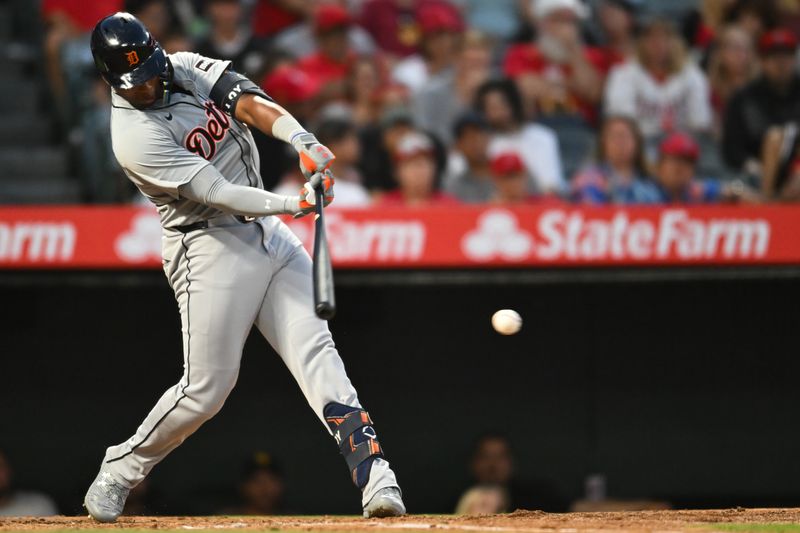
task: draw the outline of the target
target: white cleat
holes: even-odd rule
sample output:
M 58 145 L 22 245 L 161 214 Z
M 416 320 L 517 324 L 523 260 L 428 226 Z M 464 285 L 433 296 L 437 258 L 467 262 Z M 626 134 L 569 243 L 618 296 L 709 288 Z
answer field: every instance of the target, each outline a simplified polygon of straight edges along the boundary
M 364 518 L 378 518 L 402 516 L 406 514 L 406 509 L 402 499 L 400 489 L 396 487 L 387 487 L 378 491 L 364 508 L 363 514 Z
M 88 490 L 84 501 L 84 505 L 91 517 L 100 522 L 114 522 L 121 515 L 130 490 L 116 481 L 110 473 L 101 471 L 96 478 Z

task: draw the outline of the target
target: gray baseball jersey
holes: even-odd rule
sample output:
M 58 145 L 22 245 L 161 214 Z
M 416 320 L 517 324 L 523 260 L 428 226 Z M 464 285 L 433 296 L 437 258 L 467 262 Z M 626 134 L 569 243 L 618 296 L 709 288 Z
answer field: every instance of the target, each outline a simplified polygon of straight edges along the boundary
M 230 183 L 262 188 L 257 150 L 247 126 L 224 113 L 210 101 L 210 92 L 229 64 L 190 53 L 179 53 L 169 56 L 174 73 L 174 89 L 169 100 L 144 110 L 134 108 L 114 92 L 111 122 L 114 153 L 128 176 L 158 208 L 164 229 L 163 237 L 164 271 L 179 303 L 184 343 L 184 373 L 179 382 L 165 392 L 131 438 L 107 449 L 101 469 L 129 488 L 139 483 L 153 467 L 219 410 L 237 380 L 243 344 L 254 324 L 284 360 L 320 421 L 331 431 L 325 415 L 326 406 L 342 405 L 358 415 L 361 405 L 324 321 L 317 318 L 313 309 L 311 258 L 287 226 L 273 216 L 262 217 L 247 225 L 219 210 L 182 197 L 179 190 L 210 164 Z M 366 504 L 380 489 L 397 486 L 397 480 L 387 461 L 379 457 L 372 462 L 368 480 L 362 488 L 362 503 Z M 195 229 L 177 227 L 215 218 L 217 223 Z
M 259 155 L 252 136 L 247 126 L 224 113 L 210 100 L 210 92 L 222 73 L 230 66 L 228 61 L 212 60 L 191 52 L 180 52 L 168 56 L 174 70 L 173 90 L 167 103 L 159 104 L 145 110 L 135 109 L 122 97 L 112 91 L 111 133 L 114 153 L 127 176 L 157 207 L 164 227 L 181 226 L 223 215 L 219 210 L 179 197 L 178 188 L 187 183 L 204 167 L 211 163 L 230 183 L 262 188 Z

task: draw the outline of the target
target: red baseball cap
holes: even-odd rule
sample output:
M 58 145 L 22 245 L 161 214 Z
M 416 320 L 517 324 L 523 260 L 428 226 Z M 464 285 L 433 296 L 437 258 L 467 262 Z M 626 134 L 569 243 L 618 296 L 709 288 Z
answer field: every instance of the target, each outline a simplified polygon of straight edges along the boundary
M 762 54 L 766 54 L 778 51 L 784 51 L 794 53 L 798 46 L 798 39 L 795 33 L 790 30 L 783 28 L 778 28 L 764 33 L 759 41 L 759 50 Z
M 318 79 L 308 75 L 306 72 L 294 66 L 284 65 L 276 69 L 264 78 L 262 85 L 264 90 L 279 103 L 299 103 L 307 101 L 319 94 L 322 85 Z
M 496 155 L 491 159 L 490 166 L 492 174 L 498 177 L 506 177 L 512 174 L 522 173 L 525 169 L 524 164 L 520 156 L 514 152 L 505 152 Z
M 317 33 L 323 33 L 335 29 L 349 27 L 353 21 L 347 9 L 337 4 L 331 3 L 324 3 L 317 8 L 314 15 L 314 28 Z
M 443 32 L 458 32 L 463 31 L 464 27 L 463 22 L 456 11 L 444 5 L 433 4 L 422 7 L 418 12 L 417 21 L 423 34 L 427 35 L 429 34 Z
M 695 162 L 699 159 L 700 153 L 699 147 L 695 140 L 689 135 L 682 133 L 672 133 L 662 141 L 660 148 L 660 152 L 662 156 L 671 156 L 681 158 Z

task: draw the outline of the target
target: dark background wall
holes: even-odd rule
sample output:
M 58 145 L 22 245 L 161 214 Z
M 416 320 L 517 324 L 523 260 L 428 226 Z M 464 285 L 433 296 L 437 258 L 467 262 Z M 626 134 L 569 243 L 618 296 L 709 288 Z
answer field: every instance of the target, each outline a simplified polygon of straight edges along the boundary
M 340 315 L 332 322 L 335 340 L 400 479 L 412 512 L 449 512 L 467 480 L 466 461 L 475 435 L 488 428 L 506 431 L 515 443 L 519 478 L 551 479 L 571 499 L 581 497 L 586 474 L 604 472 L 611 497 L 664 497 L 679 506 L 800 504 L 797 329 L 800 281 L 790 279 L 636 283 L 472 284 L 453 286 L 339 286 Z M 77 286 L 50 283 L 0 287 L 0 444 L 15 462 L 19 484 L 50 491 L 66 513 L 78 512 L 84 490 L 94 476 L 106 446 L 126 440 L 163 390 L 178 380 L 181 370 L 179 320 L 172 294 L 155 272 L 149 284 Z M 269 449 L 285 467 L 291 511 L 302 513 L 357 513 L 360 500 L 334 444 L 306 404 L 291 377 L 264 340 L 254 332 L 246 346 L 240 382 L 222 411 L 153 472 L 152 483 L 162 496 L 161 513 L 211 513 L 225 506 L 246 455 L 254 449 Z M 516 308 L 526 320 L 520 335 L 503 338 L 492 331 L 488 319 L 497 308 Z

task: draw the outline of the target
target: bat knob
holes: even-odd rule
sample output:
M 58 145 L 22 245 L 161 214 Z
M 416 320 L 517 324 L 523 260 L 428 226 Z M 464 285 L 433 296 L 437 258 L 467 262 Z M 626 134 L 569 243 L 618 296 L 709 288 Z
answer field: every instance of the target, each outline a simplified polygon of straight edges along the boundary
M 321 319 L 325 320 L 329 320 L 334 317 L 336 312 L 335 307 L 331 303 L 327 302 L 321 302 L 316 305 L 315 310 L 317 316 Z

